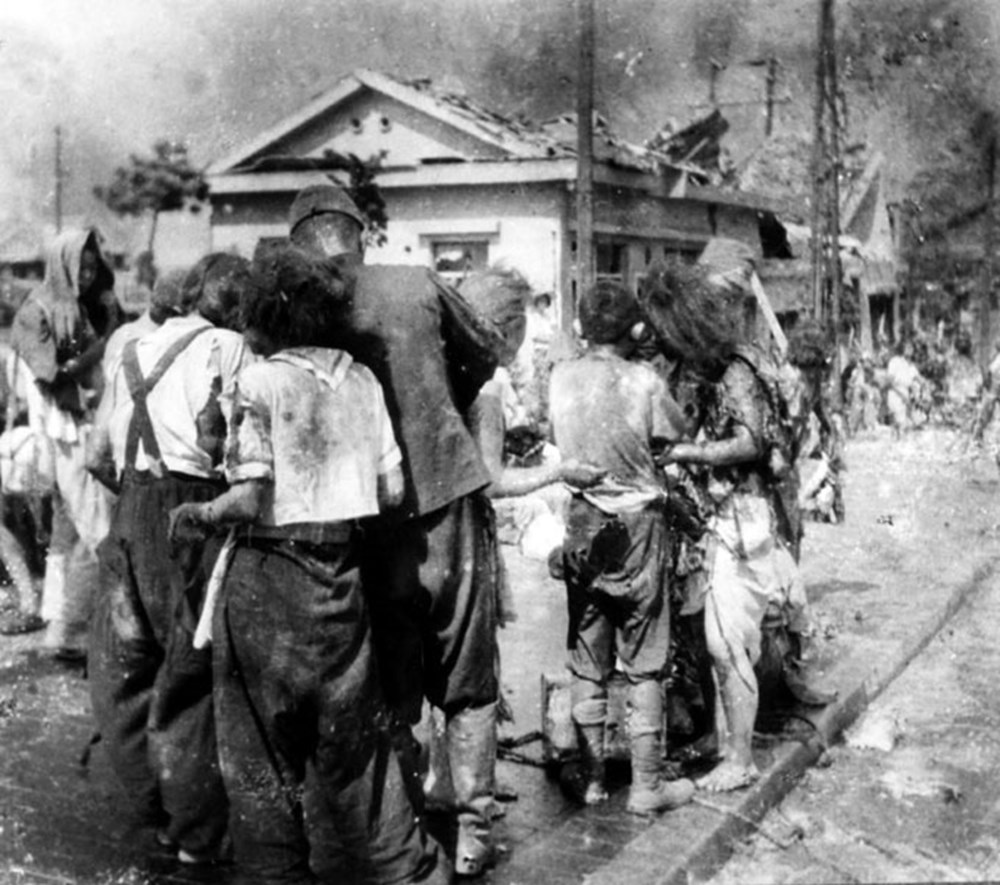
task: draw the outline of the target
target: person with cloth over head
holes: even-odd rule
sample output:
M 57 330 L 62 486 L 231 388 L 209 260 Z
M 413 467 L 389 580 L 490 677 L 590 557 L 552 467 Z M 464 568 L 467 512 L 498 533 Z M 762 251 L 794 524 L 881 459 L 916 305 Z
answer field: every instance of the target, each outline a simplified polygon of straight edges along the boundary
M 102 382 L 100 366 L 107 338 L 121 322 L 121 312 L 114 294 L 114 274 L 102 250 L 98 230 L 89 228 L 61 232 L 47 251 L 45 277 L 17 310 L 11 331 L 13 350 L 27 368 L 40 396 L 29 396 L 29 425 L 51 441 L 54 453 L 55 479 L 51 541 L 46 559 L 40 616 L 49 623 L 43 644 L 65 660 L 82 660 L 85 655 L 87 623 L 90 616 L 97 579 L 96 549 L 109 529 L 110 496 L 86 473 L 84 455 Z
M 192 638 L 219 543 L 196 537 L 177 543 L 168 538 L 168 512 L 181 503 L 210 500 L 226 487 L 222 467 L 223 445 L 230 423 L 231 396 L 237 374 L 254 359 L 239 333 L 224 327 L 251 277 L 246 260 L 218 252 L 201 259 L 183 280 L 180 315 L 167 318 L 158 328 L 126 344 L 111 371 L 106 422 L 99 427 L 88 455 L 88 467 L 118 494 L 109 535 L 101 547 L 102 589 L 93 624 L 90 658 L 92 706 L 115 772 L 131 798 L 136 825 L 155 827 L 161 844 L 175 847 L 180 861 L 195 864 L 216 861 L 223 855 L 227 821 L 227 803 L 218 764 L 212 704 L 211 649 L 194 649 Z
M 497 367 L 503 336 L 479 318 L 456 292 L 425 268 L 363 264 L 364 217 L 341 187 L 324 183 L 300 190 L 289 211 L 291 242 L 335 264 L 353 293 L 352 309 L 337 343 L 373 371 L 383 388 L 396 437 L 403 454 L 404 494 L 401 505 L 366 534 L 364 584 L 371 607 L 373 637 L 386 699 L 393 715 L 415 802 L 422 799 L 420 772 L 411 727 L 420 720 L 423 698 L 446 713 L 451 771 L 467 771 L 472 799 L 460 808 L 455 867 L 460 875 L 479 875 L 492 859 L 492 846 L 482 837 L 484 808 L 490 805 L 492 761 L 485 762 L 495 751 L 498 682 L 495 626 L 492 608 L 481 596 L 490 592 L 480 573 L 491 567 L 486 526 L 476 494 L 492 480 L 462 415 Z

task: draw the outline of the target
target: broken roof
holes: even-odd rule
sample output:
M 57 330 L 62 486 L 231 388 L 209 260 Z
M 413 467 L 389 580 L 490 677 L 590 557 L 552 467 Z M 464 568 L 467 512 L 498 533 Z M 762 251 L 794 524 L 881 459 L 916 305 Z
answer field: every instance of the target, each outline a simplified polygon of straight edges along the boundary
M 544 159 L 575 158 L 577 154 L 577 135 L 576 114 L 568 113 L 539 124 L 520 117 L 505 116 L 489 109 L 465 94 L 437 86 L 428 78 L 404 80 L 360 68 L 258 136 L 210 165 L 209 175 L 257 169 L 264 158 L 274 154 L 276 145 L 332 108 L 355 97 L 364 89 L 389 96 L 500 150 L 506 159 Z M 605 119 L 596 113 L 594 119 L 594 156 L 596 161 L 642 172 L 654 173 L 666 167 L 679 167 L 664 154 L 644 146 L 630 143 L 613 132 Z
M 721 140 L 730 127 L 719 109 L 714 109 L 711 113 L 679 129 L 675 129 L 675 124 L 671 120 L 657 133 L 645 142 L 644 147 L 648 150 L 664 156 L 672 163 L 690 163 L 705 169 L 715 168 L 719 166 L 722 153 Z

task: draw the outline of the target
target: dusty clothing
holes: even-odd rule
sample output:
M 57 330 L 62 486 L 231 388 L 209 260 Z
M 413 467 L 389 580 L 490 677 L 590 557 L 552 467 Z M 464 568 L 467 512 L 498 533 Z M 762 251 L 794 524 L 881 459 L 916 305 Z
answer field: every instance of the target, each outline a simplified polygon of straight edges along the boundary
M 121 312 L 114 294 L 114 274 L 100 250 L 99 239 L 94 230 L 67 231 L 58 237 L 47 252 L 45 277 L 18 309 L 11 331 L 13 348 L 25 361 L 34 377 L 50 385 L 49 398 L 58 409 L 80 416 L 85 415 L 88 407 L 88 389 L 100 388 L 99 364 L 107 338 L 121 322 Z M 97 257 L 96 281 L 82 297 L 78 290 L 81 256 L 86 247 L 92 249 Z M 70 358 L 85 361 L 92 370 L 90 377 L 78 381 L 60 374 L 60 370 Z
M 482 322 L 459 296 L 426 270 L 414 267 L 361 265 L 353 257 L 337 259 L 353 282 L 353 308 L 350 337 L 342 345 L 358 360 L 369 367 L 381 383 L 403 458 L 407 494 L 398 514 L 405 518 L 429 514 L 488 484 L 490 477 L 461 415 L 495 370 L 502 344 L 499 334 Z
M 309 867 L 310 853 L 331 854 L 327 828 L 307 833 L 302 821 L 304 790 L 312 790 L 337 831 L 337 847 L 366 882 L 407 881 L 434 863 L 407 795 L 400 766 L 391 747 L 391 735 L 374 664 L 367 608 L 361 586 L 357 519 L 378 514 L 377 479 L 399 465 L 400 457 L 376 377 L 341 351 L 316 348 L 286 349 L 245 370 L 238 379 L 233 432 L 226 447 L 227 474 L 232 481 L 266 480 L 271 488 L 255 526 L 237 533 L 237 547 L 225 580 L 222 604 L 215 617 L 218 728 L 223 769 L 234 810 L 233 829 L 237 860 L 250 879 L 264 883 L 316 881 Z M 323 544 L 297 540 L 309 527 L 326 536 Z
M 190 544 L 176 547 L 168 541 L 167 522 L 170 509 L 184 502 L 212 500 L 224 487 L 217 481 L 166 476 L 162 479 L 133 477 L 125 483 L 116 504 L 111 532 L 101 547 L 102 589 L 94 621 L 89 658 L 91 695 L 95 715 L 115 771 L 133 801 L 138 822 L 150 825 L 169 825 L 168 834 L 184 849 L 195 853 L 216 850 L 226 829 L 227 807 L 217 756 L 212 705 L 211 651 L 193 649 L 192 637 L 217 545 Z
M 609 470 L 609 478 L 572 500 L 563 557 L 570 619 L 568 643 L 571 670 L 577 678 L 605 686 L 617 656 L 627 677 L 634 683 L 660 677 L 666 665 L 669 648 L 669 606 L 667 602 L 666 573 L 670 542 L 662 509 L 665 482 L 653 459 L 654 443 L 679 440 L 683 434 L 682 415 L 661 377 L 646 364 L 630 362 L 604 351 L 591 351 L 578 359 L 559 364 L 553 372 L 550 397 L 555 443 L 564 457 L 576 458 Z
M 234 405 L 234 429 L 229 445 L 227 477 L 233 483 L 251 479 L 269 480 L 272 485 L 257 523 L 263 525 L 285 525 L 293 523 L 347 521 L 378 513 L 377 479 L 400 465 L 402 457 L 391 427 L 382 392 L 371 372 L 342 351 L 315 348 L 287 349 L 240 374 Z
M 110 443 L 123 487 L 115 505 L 111 532 L 101 548 L 102 596 L 90 654 L 96 663 L 91 680 L 95 712 L 117 772 L 134 795 L 148 799 L 159 791 L 175 842 L 191 853 L 217 851 L 226 825 L 225 795 L 217 763 L 212 700 L 211 651 L 193 648 L 193 636 L 218 545 L 196 542 L 173 544 L 168 539 L 168 512 L 179 504 L 212 500 L 226 487 L 218 467 L 223 453 L 212 451 L 225 432 L 226 418 L 219 403 L 220 394 L 234 388 L 236 372 L 252 358 L 238 335 L 217 329 L 195 316 L 169 321 L 141 340 L 130 342 L 114 371 L 111 387 Z M 144 381 L 160 379 L 145 393 L 154 444 L 168 470 L 159 478 L 148 470 L 151 462 L 140 434 L 124 361 L 135 358 Z M 198 419 L 212 413 L 211 427 Z M 174 344 L 169 362 L 160 360 Z
M 661 508 L 655 506 L 616 516 L 605 514 L 578 496 L 571 504 L 563 557 L 569 615 L 568 646 L 570 669 L 576 677 L 604 685 L 613 673 L 616 657 L 626 677 L 633 682 L 664 677 L 670 648 L 670 611 L 666 582 L 671 543 Z
M 710 440 L 724 439 L 732 435 L 737 424 L 748 430 L 761 455 L 757 461 L 713 468 L 708 491 L 716 501 L 722 501 L 732 492 L 764 494 L 767 487 L 764 453 L 767 445 L 765 437 L 769 406 L 766 396 L 750 366 L 742 359 L 733 359 L 717 386 L 715 397 L 707 412 L 704 430 Z
M 375 526 L 365 537 L 364 584 L 371 603 L 373 635 L 387 702 L 400 724 L 418 722 L 424 696 L 450 715 L 467 706 L 483 706 L 497 701 L 495 593 L 483 578 L 489 540 L 484 531 L 484 505 L 474 494 L 492 480 L 462 415 L 497 367 L 504 344 L 501 333 L 478 317 L 464 299 L 428 271 L 412 267 L 361 265 L 359 256 L 340 256 L 336 261 L 353 291 L 353 308 L 344 348 L 372 370 L 382 385 L 396 437 L 403 454 L 405 499 L 386 525 Z
M 683 415 L 669 394 L 662 378 L 647 365 L 592 350 L 580 358 L 557 364 L 552 375 L 550 396 L 552 425 L 556 444 L 562 456 L 593 464 L 608 471 L 608 476 L 585 493 L 585 498 L 601 510 L 614 513 L 640 509 L 662 497 L 664 486 L 662 473 L 654 463 L 651 441 L 678 441 L 684 432 Z
M 171 318 L 148 334 L 133 341 L 141 375 L 147 379 L 158 362 L 177 341 L 198 331 L 148 394 L 147 403 L 154 434 L 166 469 L 171 472 L 205 478 L 221 476 L 222 447 L 229 421 L 232 393 L 236 375 L 255 359 L 241 336 L 229 330 L 217 328 L 199 315 L 193 314 L 183 317 Z M 107 394 L 111 397 L 108 428 L 116 465 L 120 472 L 125 467 L 129 428 L 135 411 L 122 359 L 109 368 L 113 380 Z M 139 471 L 149 470 L 148 454 L 140 438 L 134 466 Z
M 808 627 L 805 590 L 796 564 L 788 548 L 777 539 L 776 523 L 770 503 L 764 496 L 736 493 L 710 524 L 711 539 L 706 560 L 708 591 L 705 602 L 706 628 L 710 635 L 716 632 L 734 652 L 731 656 L 742 679 L 749 685 L 754 685 L 754 674 L 744 665 L 757 663 L 761 652 L 761 626 L 767 614 L 774 616 L 792 632 L 801 633 Z
M 423 697 L 450 715 L 465 708 L 485 706 L 498 700 L 497 648 L 496 569 L 495 535 L 490 533 L 491 506 L 483 495 L 467 495 L 422 518 L 371 530 L 366 546 L 365 586 L 371 606 L 373 631 L 387 703 L 404 722 L 419 722 Z
M 502 470 L 505 458 L 504 444 L 510 419 L 507 406 L 505 376 L 504 369 L 498 369 L 495 377 L 484 385 L 467 413 L 467 423 L 487 461 Z M 481 498 L 485 524 L 484 529 L 488 551 L 484 556 L 482 571 L 483 580 L 488 581 L 493 588 L 496 601 L 498 626 L 502 627 L 517 619 L 505 564 L 500 551 L 496 512 L 490 499 L 485 495 Z
M 241 541 L 225 581 L 225 604 L 217 610 L 214 630 L 219 749 L 233 811 L 233 834 L 237 860 L 247 880 L 267 884 L 318 882 L 309 869 L 310 855 L 342 855 L 348 868 L 363 882 L 405 882 L 434 863 L 406 795 L 401 769 L 390 748 L 371 648 L 369 630 L 354 542 L 319 546 L 280 541 Z M 312 828 L 307 839 L 301 816 L 303 800 L 319 808 L 332 826 Z
M 139 317 L 120 326 L 109 337 L 105 347 L 102 364 L 105 384 L 110 385 L 125 345 L 131 340 L 136 339 L 158 328 L 158 324 L 151 318 L 149 311 L 145 311 Z
M 107 492 L 85 471 L 83 455 L 92 420 L 92 408 L 101 387 L 100 361 L 105 341 L 121 320 L 113 290 L 114 276 L 99 247 L 99 239 L 93 230 L 68 231 L 57 238 L 47 253 L 45 277 L 18 309 L 11 331 L 13 349 L 27 370 L 29 426 L 53 442 L 55 474 L 53 542 L 47 558 L 41 615 L 50 622 L 44 643 L 49 647 L 82 649 L 93 600 L 96 567 L 95 548 L 108 531 L 111 503 Z M 81 297 L 79 290 L 81 256 L 88 247 L 97 257 L 95 281 Z M 72 359 L 84 369 L 74 378 L 64 370 Z
M 44 642 L 49 648 L 85 649 L 87 628 L 99 589 L 97 550 L 109 529 L 113 504 L 110 494 L 85 470 L 85 446 L 92 427 L 88 424 L 79 424 L 76 429 L 78 438 L 75 444 L 59 440 L 53 442 L 56 488 L 52 496 L 52 522 L 51 541 L 46 560 L 40 616 L 49 622 Z
M 807 626 L 805 592 L 789 547 L 780 538 L 774 491 L 769 483 L 764 454 L 757 461 L 712 469 L 708 489 L 717 507 L 708 527 L 706 629 L 711 636 L 714 630 L 732 650 L 741 677 L 755 685 L 753 672 L 744 672 L 747 655 L 752 663 L 760 657 L 761 623 L 769 608 L 781 613 L 789 629 L 801 631 Z M 737 358 L 731 362 L 718 386 L 706 423 L 705 431 L 711 440 L 728 438 L 737 424 L 745 426 L 762 451 L 769 404 L 750 367 Z

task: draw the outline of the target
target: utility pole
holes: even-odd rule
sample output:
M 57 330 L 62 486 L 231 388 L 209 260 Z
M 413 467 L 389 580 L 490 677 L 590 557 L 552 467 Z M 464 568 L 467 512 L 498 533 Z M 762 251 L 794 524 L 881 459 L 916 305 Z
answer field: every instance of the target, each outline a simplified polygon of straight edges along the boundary
M 765 80 L 765 135 L 770 136 L 773 131 L 773 124 L 775 97 L 775 89 L 777 81 L 777 60 L 773 55 L 767 58 L 767 72 Z
M 717 90 L 717 85 L 719 74 L 726 68 L 725 64 L 714 58 L 709 59 L 710 66 L 709 79 L 709 90 L 708 103 L 713 108 L 718 107 Z
M 811 246 L 813 314 L 816 321 L 822 321 L 824 314 L 825 284 L 823 253 L 825 247 L 821 225 L 823 218 L 825 179 L 827 172 L 825 165 L 825 104 L 826 72 L 825 41 L 826 37 L 825 10 L 828 0 L 820 0 L 820 14 L 818 19 L 817 50 L 815 71 L 814 136 L 811 162 L 812 184 L 811 227 Z
M 984 221 L 984 237 L 983 286 L 980 307 L 980 332 L 979 353 L 981 367 L 986 371 L 991 361 L 992 326 L 991 317 L 993 282 L 993 265 L 995 246 L 995 200 L 997 145 L 997 137 L 992 118 L 988 120 L 991 130 L 987 136 L 986 156 L 987 188 L 987 200 Z
M 835 365 L 838 377 L 840 377 L 839 348 L 843 283 L 839 238 L 840 234 L 840 197 L 839 178 L 842 165 L 841 154 L 841 123 L 838 104 L 839 98 L 839 83 L 837 73 L 834 10 L 834 0 L 823 0 L 828 12 L 825 17 L 827 69 L 827 81 L 825 93 L 830 124 L 827 149 L 830 172 L 828 180 L 827 205 L 828 216 L 827 233 L 830 246 L 827 254 L 828 270 L 832 293 L 831 317 L 835 331 L 837 350 Z M 860 298 L 867 299 L 867 294 L 859 291 Z
M 579 57 L 577 99 L 577 149 L 578 157 L 576 213 L 577 217 L 576 234 L 577 249 L 576 254 L 576 297 L 562 298 L 560 328 L 567 333 L 571 330 L 576 313 L 576 304 L 582 293 L 593 285 L 595 277 L 593 187 L 593 139 L 592 135 L 593 115 L 594 65 L 594 0 L 577 0 L 579 32 Z
M 839 177 L 841 166 L 841 127 L 835 41 L 834 0 L 820 0 L 817 36 L 816 91 L 814 110 L 814 138 L 812 162 L 813 186 L 811 214 L 812 241 L 813 312 L 815 319 L 832 324 L 836 344 L 834 357 L 835 371 L 840 371 L 840 326 L 843 289 L 839 246 L 840 226 L 840 205 Z
M 62 146 L 62 132 L 61 127 L 57 125 L 55 129 L 55 222 L 56 233 L 60 233 L 62 229 L 62 221 L 63 213 L 62 209 L 63 185 Z

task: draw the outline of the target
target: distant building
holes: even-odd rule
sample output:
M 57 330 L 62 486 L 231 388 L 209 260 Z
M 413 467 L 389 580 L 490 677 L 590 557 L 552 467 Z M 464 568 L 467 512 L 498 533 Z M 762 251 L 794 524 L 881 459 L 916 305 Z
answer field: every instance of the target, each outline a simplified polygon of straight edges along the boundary
M 42 232 L 39 227 L 30 225 L 17 221 L 10 220 L 0 226 L 0 269 L 4 270 L 7 277 L 24 280 L 41 278 L 44 271 L 44 253 Z
M 465 96 L 437 90 L 426 80 L 405 82 L 360 69 L 294 113 L 210 165 L 212 248 L 251 256 L 258 242 L 287 235 L 287 209 L 299 188 L 324 180 L 323 159 L 327 151 L 367 158 L 382 153 L 383 170 L 376 179 L 386 199 L 389 220 L 386 245 L 369 251 L 369 261 L 427 265 L 451 280 L 502 259 L 523 271 L 538 292 L 551 292 L 558 305 L 574 290 L 577 170 L 575 117 L 567 114 L 539 126 L 503 117 L 484 108 Z M 594 135 L 594 201 L 597 273 L 635 284 L 652 261 L 672 253 L 696 258 L 711 238 L 720 236 L 742 241 L 759 259 L 781 255 L 783 240 L 775 203 L 764 196 L 709 188 L 699 168 L 671 161 L 666 154 L 620 140 L 598 118 Z

